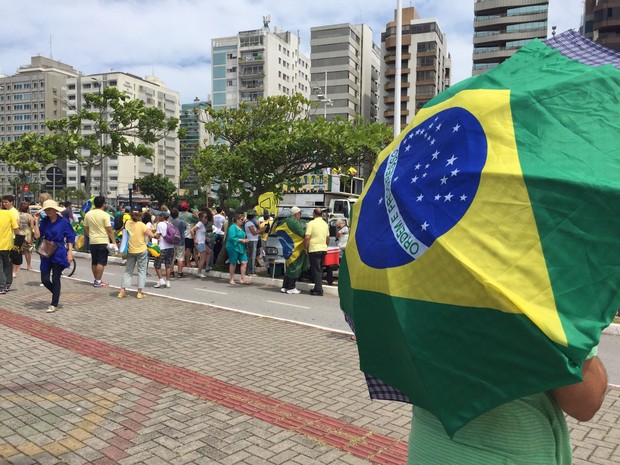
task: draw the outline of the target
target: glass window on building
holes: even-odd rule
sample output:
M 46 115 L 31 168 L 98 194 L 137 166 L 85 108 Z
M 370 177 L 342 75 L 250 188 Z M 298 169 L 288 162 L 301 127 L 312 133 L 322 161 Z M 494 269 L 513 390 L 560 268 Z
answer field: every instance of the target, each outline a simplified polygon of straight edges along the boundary
M 225 53 L 215 53 L 214 51 L 213 58 L 213 64 L 214 66 L 219 65 L 225 65 L 226 63 L 226 58 L 227 54 Z

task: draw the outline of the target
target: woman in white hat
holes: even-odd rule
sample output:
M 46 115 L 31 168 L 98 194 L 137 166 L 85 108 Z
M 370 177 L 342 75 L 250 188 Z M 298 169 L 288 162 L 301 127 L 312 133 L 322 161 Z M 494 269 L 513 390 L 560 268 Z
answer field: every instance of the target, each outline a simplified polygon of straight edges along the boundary
M 63 270 L 69 266 L 69 262 L 73 260 L 72 253 L 76 235 L 69 221 L 61 215 L 63 208 L 59 207 L 56 201 L 49 199 L 44 202 L 41 209 L 47 215 L 43 219 L 39 221 L 40 212 L 35 215 L 37 221 L 35 221 L 34 234 L 34 238 L 44 238 L 48 241 L 52 242 L 58 246 L 53 254 L 48 258 L 41 255 L 40 269 L 41 273 L 41 282 L 52 294 L 52 301 L 46 312 L 51 313 L 57 311 L 59 302 L 61 287 L 61 275 Z

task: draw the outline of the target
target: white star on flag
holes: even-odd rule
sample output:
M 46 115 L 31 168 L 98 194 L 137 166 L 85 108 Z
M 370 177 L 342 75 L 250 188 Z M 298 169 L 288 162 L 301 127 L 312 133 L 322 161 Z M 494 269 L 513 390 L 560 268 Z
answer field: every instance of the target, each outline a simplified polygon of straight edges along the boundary
M 447 162 L 446 166 L 453 165 L 454 161 L 455 161 L 459 158 L 452 155 L 452 157 L 447 160 Z

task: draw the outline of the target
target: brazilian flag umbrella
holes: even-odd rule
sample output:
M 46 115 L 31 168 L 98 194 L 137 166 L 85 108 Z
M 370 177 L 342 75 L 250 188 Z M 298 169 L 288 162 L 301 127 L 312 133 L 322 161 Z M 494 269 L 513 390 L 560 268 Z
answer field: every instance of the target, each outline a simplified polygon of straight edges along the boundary
M 620 249 L 620 56 L 570 31 L 545 42 L 534 40 L 493 71 L 461 82 L 434 98 L 379 157 L 363 194 L 354 207 L 354 221 L 339 280 L 341 306 L 355 327 L 362 370 L 372 379 L 380 379 L 409 401 L 436 414 L 450 436 L 472 419 L 505 402 L 580 381 L 582 364 L 619 307 Z

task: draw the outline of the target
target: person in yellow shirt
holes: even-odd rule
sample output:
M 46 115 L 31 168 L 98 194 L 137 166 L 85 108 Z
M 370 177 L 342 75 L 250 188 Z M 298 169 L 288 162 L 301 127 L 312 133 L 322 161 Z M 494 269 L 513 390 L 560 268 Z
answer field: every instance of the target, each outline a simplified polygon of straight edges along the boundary
M 153 232 L 142 220 L 143 213 L 139 209 L 134 209 L 129 220 L 125 224 L 125 228 L 129 236 L 126 264 L 126 268 L 122 280 L 121 289 L 117 297 L 122 298 L 127 297 L 126 289 L 131 285 L 132 275 L 137 264 L 137 293 L 136 297 L 139 299 L 146 297 L 143 292 L 146 282 L 146 276 L 148 264 L 148 253 L 146 239 L 151 239 L 155 236 Z
M 18 223 L 14 214 L 9 210 L 0 210 L 0 295 L 6 294 L 7 291 L 12 283 L 12 266 L 13 264 L 9 256 L 9 252 L 13 247 L 13 240 L 15 231 L 18 229 Z
M 314 284 L 314 288 L 309 293 L 314 296 L 323 296 L 323 291 L 322 287 L 323 261 L 329 242 L 329 228 L 322 216 L 322 212 L 321 208 L 315 208 L 313 212 L 313 219 L 307 224 L 304 241 L 304 247 L 309 258 L 311 273 Z
M 93 287 L 107 287 L 109 283 L 102 281 L 104 269 L 107 264 L 109 254 L 108 245 L 115 244 L 115 239 L 110 216 L 104 209 L 106 199 L 102 196 L 96 196 L 93 201 L 94 207 L 85 215 L 84 222 L 84 233 L 89 238 L 91 257 L 91 266 L 94 279 Z

